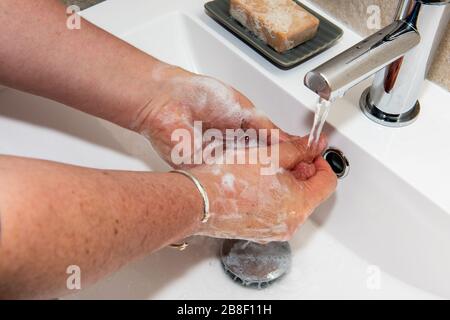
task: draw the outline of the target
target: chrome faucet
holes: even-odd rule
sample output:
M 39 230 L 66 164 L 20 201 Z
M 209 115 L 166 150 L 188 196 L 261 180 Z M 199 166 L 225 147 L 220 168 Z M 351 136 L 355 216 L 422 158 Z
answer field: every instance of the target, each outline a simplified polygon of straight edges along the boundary
M 420 111 L 419 94 L 437 48 L 447 28 L 450 16 L 450 0 L 400 0 L 395 21 L 388 26 L 306 74 L 304 81 L 305 85 L 324 99 L 331 100 L 344 95 L 347 90 L 375 73 L 375 77 L 372 86 L 365 90 L 360 101 L 360 106 L 363 112 L 372 120 L 383 125 L 393 127 L 400 127 L 412 123 L 417 117 Z

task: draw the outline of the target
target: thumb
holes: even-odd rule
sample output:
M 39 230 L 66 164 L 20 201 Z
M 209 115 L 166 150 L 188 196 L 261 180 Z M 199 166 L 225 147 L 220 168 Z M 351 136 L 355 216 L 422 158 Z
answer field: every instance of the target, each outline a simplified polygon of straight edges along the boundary
M 308 180 L 303 182 L 305 197 L 311 209 L 314 209 L 318 206 L 323 202 L 328 199 L 335 190 L 337 185 L 337 178 L 335 174 L 332 170 L 328 163 L 321 157 L 318 157 L 314 163 L 316 170 L 316 174 Z
M 310 148 L 308 145 L 308 141 L 309 137 L 307 136 L 300 138 L 291 139 L 290 141 L 282 143 L 279 147 L 280 163 L 280 167 L 287 169 L 293 169 L 301 162 L 309 163 L 312 164 L 317 157 L 322 154 L 327 145 L 327 141 L 326 136 L 322 135 L 316 147 Z

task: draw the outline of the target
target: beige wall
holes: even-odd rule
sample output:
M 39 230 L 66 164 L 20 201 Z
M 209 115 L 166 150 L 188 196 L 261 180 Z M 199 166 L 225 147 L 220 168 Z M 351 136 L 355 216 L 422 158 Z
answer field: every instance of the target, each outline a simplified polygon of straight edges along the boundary
M 392 21 L 396 11 L 398 1 L 394 0 L 310 0 L 320 6 L 328 12 L 362 35 L 368 35 L 375 31 L 367 29 L 367 20 L 368 16 L 367 11 L 368 6 L 373 5 L 377 5 L 381 8 L 382 26 L 386 26 Z M 450 90 L 450 29 L 447 30 L 437 54 L 433 65 L 428 76 L 430 80 L 434 81 L 448 90 Z

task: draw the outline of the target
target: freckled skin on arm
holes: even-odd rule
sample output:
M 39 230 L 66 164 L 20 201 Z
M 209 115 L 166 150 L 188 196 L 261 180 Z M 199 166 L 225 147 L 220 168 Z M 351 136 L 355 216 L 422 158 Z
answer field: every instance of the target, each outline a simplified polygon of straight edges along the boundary
M 189 178 L 173 174 L 98 171 L 42 161 L 0 156 L 0 211 L 1 215 L 0 254 L 0 297 L 30 297 L 49 298 L 63 294 L 67 279 L 66 268 L 70 265 L 81 266 L 83 287 L 125 264 L 134 258 L 150 252 L 193 233 L 202 212 L 202 200 Z M 57 0 L 0 0 L 0 84 L 49 98 L 128 128 L 136 116 L 158 90 L 151 73 L 161 62 L 82 19 L 81 30 L 68 30 L 66 8 Z
M 198 229 L 202 215 L 203 205 L 201 197 L 189 179 L 179 174 L 142 173 L 94 170 L 37 160 L 0 156 L 0 210 L 1 214 L 0 255 L 0 298 L 51 298 L 66 295 L 67 266 L 78 265 L 82 273 L 82 287 L 86 287 L 103 276 L 116 270 L 133 259 L 149 253 L 192 234 Z
M 0 0 L 0 9 L 0 84 L 39 95 L 59 102 L 113 122 L 127 128 L 138 110 L 145 105 L 157 90 L 151 77 L 151 70 L 161 62 L 82 19 L 80 30 L 69 30 L 66 25 L 67 20 L 66 9 L 59 0 Z

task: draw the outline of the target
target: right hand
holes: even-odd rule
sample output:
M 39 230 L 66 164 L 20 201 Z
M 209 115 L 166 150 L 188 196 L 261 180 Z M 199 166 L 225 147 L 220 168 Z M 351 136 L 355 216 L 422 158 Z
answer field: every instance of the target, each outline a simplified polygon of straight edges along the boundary
M 326 140 L 322 138 L 316 151 L 311 151 L 307 146 L 307 138 L 303 138 L 280 144 L 280 171 L 273 175 L 261 175 L 261 165 L 224 165 L 200 166 L 192 169 L 191 173 L 199 179 L 205 187 L 210 200 L 210 218 L 208 222 L 200 226 L 197 234 L 219 238 L 242 239 L 262 243 L 274 241 L 287 241 L 292 237 L 299 226 L 303 224 L 317 206 L 326 200 L 335 190 L 337 182 L 336 176 L 326 161 L 320 155 L 326 145 Z M 236 152 L 246 152 L 244 149 Z
M 203 125 L 203 131 L 213 128 L 225 133 L 227 129 L 269 129 L 278 129 L 280 134 L 280 141 L 286 141 L 291 137 L 281 130 L 259 111 L 255 107 L 250 100 L 241 93 L 228 85 L 216 79 L 209 77 L 192 73 L 180 68 L 161 63 L 153 72 L 154 84 L 157 92 L 144 108 L 137 110 L 134 119 L 129 127 L 147 138 L 162 158 L 173 167 L 186 169 L 195 166 L 192 161 L 195 153 L 202 152 L 204 149 L 196 150 L 193 145 L 191 154 L 184 155 L 188 161 L 182 164 L 174 163 L 170 153 L 179 142 L 172 139 L 174 131 L 182 129 L 190 133 L 191 137 L 195 136 L 194 121 L 201 121 Z

